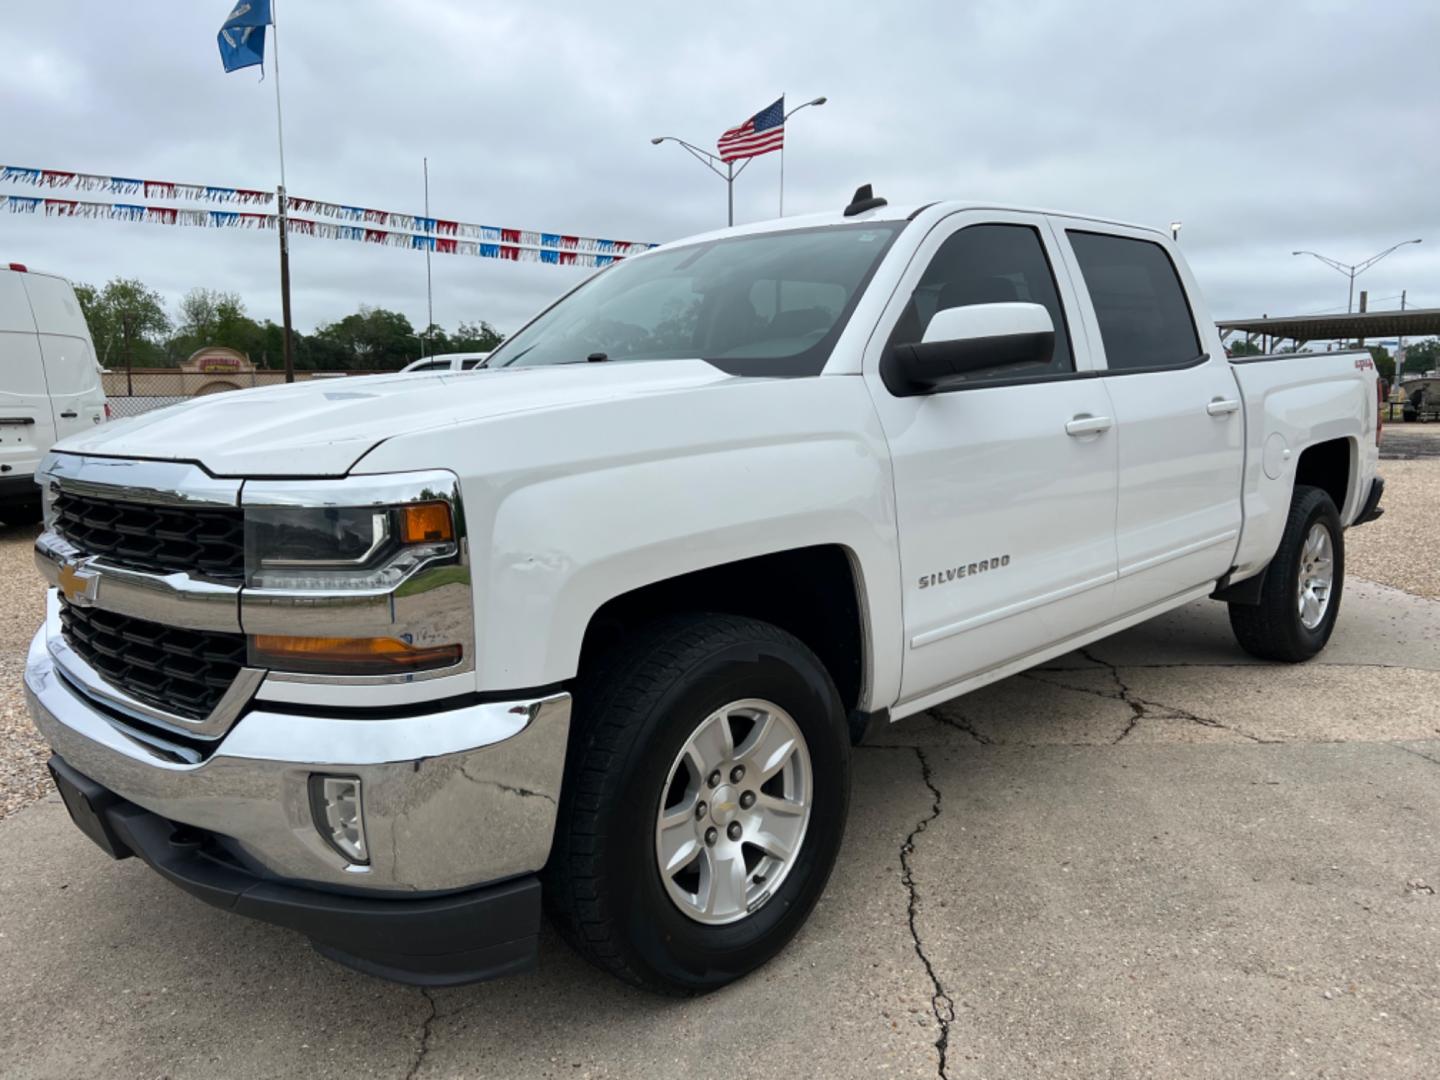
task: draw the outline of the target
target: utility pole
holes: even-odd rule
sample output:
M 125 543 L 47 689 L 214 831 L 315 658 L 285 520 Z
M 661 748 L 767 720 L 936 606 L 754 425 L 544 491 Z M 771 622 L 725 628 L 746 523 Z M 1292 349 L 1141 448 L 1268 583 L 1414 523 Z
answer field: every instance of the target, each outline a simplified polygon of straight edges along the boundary
M 1361 315 L 1365 314 L 1367 310 L 1368 290 L 1362 290 L 1360 294 L 1360 306 L 1359 311 Z M 1359 348 L 1365 348 L 1365 337 L 1359 336 L 1357 340 Z M 1353 287 L 1353 277 L 1352 279 L 1352 289 Z
M 423 159 L 424 173 L 424 201 L 425 231 L 427 235 L 427 242 L 425 250 L 427 287 L 427 321 L 423 355 L 433 354 L 431 347 L 431 328 L 434 324 L 433 313 L 433 298 L 431 268 L 431 249 L 434 244 L 431 225 L 428 186 L 428 156 Z
M 1403 333 L 1398 333 L 1397 338 L 1395 377 L 1394 382 L 1397 387 L 1400 383 L 1403 372 L 1404 354 L 1404 342 Z M 1402 315 L 1406 308 L 1407 290 L 1402 290 L 1400 301 L 1400 310 Z

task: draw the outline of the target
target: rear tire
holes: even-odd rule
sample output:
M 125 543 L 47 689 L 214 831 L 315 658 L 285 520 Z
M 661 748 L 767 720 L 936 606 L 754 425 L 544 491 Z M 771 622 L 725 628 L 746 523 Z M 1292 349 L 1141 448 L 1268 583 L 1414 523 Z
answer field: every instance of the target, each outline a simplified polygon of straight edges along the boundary
M 1258 658 L 1292 663 L 1308 660 L 1320 652 L 1329 640 L 1339 613 L 1344 581 L 1344 534 L 1337 509 L 1328 494 L 1320 488 L 1300 485 L 1295 489 L 1281 543 L 1266 571 L 1258 605 L 1229 604 L 1229 616 L 1233 632 L 1242 648 Z M 1322 591 L 1319 585 L 1328 575 L 1328 585 Z
M 848 724 L 838 694 L 825 668 L 802 642 L 770 624 L 733 615 L 690 615 L 667 618 L 638 633 L 580 676 L 555 839 L 544 882 L 547 911 L 562 934 L 587 960 L 626 981 L 656 992 L 685 995 L 717 989 L 766 963 L 795 935 L 821 894 L 838 855 L 848 806 L 850 779 Z M 770 806 L 802 804 L 806 819 L 792 823 L 790 858 L 782 860 L 764 852 L 773 839 L 761 823 Z M 661 869 L 662 829 L 679 828 L 669 865 L 684 868 L 666 875 Z M 767 710 L 784 731 L 786 739 L 761 745 L 760 726 Z M 704 731 L 720 739 L 709 756 L 695 752 Z M 728 882 L 729 905 L 705 886 Z M 683 899 L 693 882 L 694 905 Z

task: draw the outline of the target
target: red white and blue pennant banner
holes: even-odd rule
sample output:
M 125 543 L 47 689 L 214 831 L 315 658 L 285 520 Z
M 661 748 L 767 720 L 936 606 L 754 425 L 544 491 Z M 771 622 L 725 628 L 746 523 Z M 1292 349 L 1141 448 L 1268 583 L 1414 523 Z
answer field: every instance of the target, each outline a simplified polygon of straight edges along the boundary
M 364 225 L 353 225 L 295 217 L 288 218 L 289 231 L 294 234 L 378 244 L 384 246 L 521 262 L 534 262 L 601 269 L 626 256 L 612 252 L 502 242 L 496 243 L 395 231 Z M 56 217 L 98 218 L 192 227 L 277 229 L 278 215 L 271 213 L 209 210 L 43 197 L 0 195 L 0 210 Z
M 274 202 L 275 194 L 269 191 L 160 181 L 4 165 L 0 170 L 0 182 L 22 183 L 49 188 L 71 188 L 83 191 L 101 191 L 117 194 L 142 194 L 148 198 L 180 199 L 194 201 L 231 202 L 266 205 Z
M 433 251 L 449 251 L 448 241 L 474 240 L 489 245 L 565 253 L 584 253 L 620 257 L 637 254 L 656 245 L 650 243 L 621 241 L 551 232 L 484 225 L 289 196 L 286 204 L 291 215 L 313 214 L 347 223 L 356 223 L 374 230 L 396 229 L 424 235 Z M 15 166 L 0 166 L 0 182 L 22 183 L 40 187 L 128 194 L 171 200 L 273 205 L 276 193 L 260 190 L 148 180 Z M 566 265 L 591 265 L 571 259 L 542 259 Z M 168 214 L 204 214 L 210 211 L 168 210 Z M 303 218 L 290 217 L 292 231 L 305 232 L 296 225 Z M 161 217 L 142 215 L 131 220 L 161 221 Z M 328 230 L 307 234 L 332 236 Z M 90 212 L 82 216 L 116 216 Z M 150 207 L 157 212 L 168 208 Z

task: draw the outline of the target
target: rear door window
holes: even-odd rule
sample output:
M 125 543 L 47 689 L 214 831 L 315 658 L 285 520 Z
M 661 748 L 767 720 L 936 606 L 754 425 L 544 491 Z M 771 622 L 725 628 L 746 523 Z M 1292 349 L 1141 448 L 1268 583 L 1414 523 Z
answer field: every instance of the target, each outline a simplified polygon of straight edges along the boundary
M 1112 371 L 1143 370 L 1183 367 L 1195 363 L 1202 352 L 1191 310 L 1173 263 L 1162 246 L 1153 242 L 1112 235 L 1073 230 L 1067 233 L 1092 302 L 1100 330 L 1108 369 Z

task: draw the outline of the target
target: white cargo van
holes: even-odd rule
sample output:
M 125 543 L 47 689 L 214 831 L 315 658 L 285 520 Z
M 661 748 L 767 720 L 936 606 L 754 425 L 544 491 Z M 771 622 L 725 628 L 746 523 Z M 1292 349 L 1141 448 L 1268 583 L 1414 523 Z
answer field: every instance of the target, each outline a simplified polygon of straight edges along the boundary
M 31 271 L 17 262 L 0 268 L 0 521 L 16 525 L 40 519 L 39 493 L 34 480 L 36 465 L 56 440 L 104 422 L 108 410 L 91 336 L 73 289 L 65 278 Z

